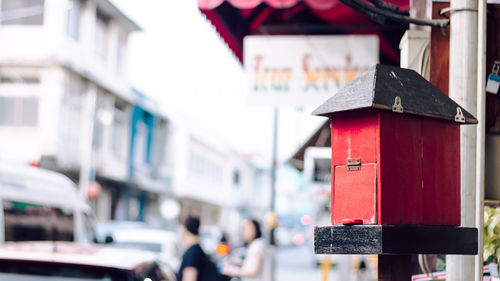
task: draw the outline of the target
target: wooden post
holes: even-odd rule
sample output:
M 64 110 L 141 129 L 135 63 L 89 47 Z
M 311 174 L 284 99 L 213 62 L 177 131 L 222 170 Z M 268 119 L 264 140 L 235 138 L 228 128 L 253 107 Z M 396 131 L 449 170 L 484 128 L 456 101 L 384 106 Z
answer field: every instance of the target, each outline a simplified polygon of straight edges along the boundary
M 378 281 L 407 281 L 411 280 L 411 255 L 378 255 Z
M 449 84 L 449 33 L 450 27 L 448 26 L 444 32 L 439 28 L 432 28 L 431 31 L 430 54 L 430 82 L 448 96 Z M 432 19 L 442 19 L 439 15 L 439 11 L 445 8 L 449 8 L 450 3 L 446 2 L 438 2 L 432 1 Z

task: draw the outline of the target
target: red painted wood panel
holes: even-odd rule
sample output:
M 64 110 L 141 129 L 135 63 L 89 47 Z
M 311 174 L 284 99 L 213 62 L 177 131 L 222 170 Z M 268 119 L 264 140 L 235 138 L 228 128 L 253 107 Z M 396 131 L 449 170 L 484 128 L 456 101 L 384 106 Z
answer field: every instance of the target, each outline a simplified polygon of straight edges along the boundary
M 341 224 L 343 219 L 362 219 L 364 223 L 371 224 L 376 223 L 376 211 L 375 207 L 376 201 L 376 164 L 362 164 L 360 170 L 356 171 L 348 171 L 347 166 L 335 166 L 333 175 L 334 191 L 332 194 L 332 224 Z
M 460 127 L 450 122 L 383 111 L 363 110 L 336 114 L 332 121 L 332 224 L 341 224 L 343 219 L 362 219 L 364 223 L 395 224 L 460 225 Z M 361 158 L 362 167 L 361 171 L 347 171 L 346 163 L 348 158 Z
M 332 145 L 331 153 L 331 157 L 332 161 L 331 166 L 331 190 L 330 194 L 331 214 L 331 221 L 332 225 L 335 225 L 334 209 L 335 187 L 335 176 L 334 178 L 335 172 L 335 166 L 333 165 L 334 153 L 335 149 L 333 149 L 334 137 L 333 129 L 334 127 L 333 117 L 330 118 L 331 139 L 331 147 Z
M 380 111 L 380 196 L 378 197 L 380 209 L 378 223 L 381 224 L 421 224 L 423 215 L 422 204 L 422 149 L 421 118 L 410 115 Z
M 361 158 L 361 163 L 375 163 L 377 160 L 377 152 L 378 148 L 376 144 L 376 140 L 378 136 L 378 112 L 375 110 L 356 110 L 358 111 L 345 112 L 334 115 L 332 122 L 332 166 L 339 165 L 345 165 L 348 158 Z
M 423 223 L 429 225 L 446 225 L 459 226 L 460 224 L 460 149 L 460 126 L 449 122 L 431 119 L 424 119 L 422 127 L 423 140 Z
M 377 219 L 376 223 L 381 224 L 381 215 L 382 206 L 380 198 L 381 198 L 382 190 L 381 175 L 382 177 L 381 160 L 380 162 L 381 157 L 381 153 L 380 146 L 381 142 L 380 137 L 380 129 L 381 115 L 379 112 L 378 117 L 378 127 L 379 129 L 377 133 L 376 146 L 377 144 L 377 160 L 378 158 L 377 167 L 377 190 L 376 205 Z

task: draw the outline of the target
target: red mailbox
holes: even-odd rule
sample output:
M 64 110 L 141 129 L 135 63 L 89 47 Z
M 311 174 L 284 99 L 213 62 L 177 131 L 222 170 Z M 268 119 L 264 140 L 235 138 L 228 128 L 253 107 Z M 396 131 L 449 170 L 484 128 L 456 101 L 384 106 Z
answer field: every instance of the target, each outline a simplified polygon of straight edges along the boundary
M 365 223 L 363 224 L 391 224 L 460 226 L 460 124 L 477 123 L 477 119 L 414 71 L 390 66 L 376 65 L 336 94 L 315 110 L 312 114 L 330 117 L 331 121 L 332 151 L 332 224 Z

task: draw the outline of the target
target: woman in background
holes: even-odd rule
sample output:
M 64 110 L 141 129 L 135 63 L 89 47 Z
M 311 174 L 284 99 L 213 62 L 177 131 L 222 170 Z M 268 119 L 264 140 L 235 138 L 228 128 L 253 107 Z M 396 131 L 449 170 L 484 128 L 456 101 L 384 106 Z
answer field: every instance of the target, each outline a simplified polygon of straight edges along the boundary
M 246 220 L 242 223 L 241 230 L 241 234 L 244 241 L 248 248 L 244 259 L 241 266 L 231 265 L 225 265 L 221 272 L 225 275 L 235 277 L 240 277 L 242 281 L 271 281 L 271 258 L 267 250 L 266 243 L 262 236 L 260 225 L 255 219 L 251 220 Z

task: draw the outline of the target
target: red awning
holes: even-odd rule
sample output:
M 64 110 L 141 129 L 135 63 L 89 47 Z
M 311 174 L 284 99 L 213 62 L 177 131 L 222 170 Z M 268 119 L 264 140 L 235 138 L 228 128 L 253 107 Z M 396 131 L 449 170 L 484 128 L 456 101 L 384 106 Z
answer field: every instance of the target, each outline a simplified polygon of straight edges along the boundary
M 374 34 L 378 36 L 380 41 L 380 62 L 388 64 L 399 64 L 399 41 L 408 25 L 391 22 L 381 25 L 374 22 L 336 0 L 198 0 L 199 9 L 213 25 L 235 55 L 242 61 L 243 57 L 243 38 L 248 35 L 267 34 L 274 34 L 278 35 L 289 34 Z M 409 0 L 384 0 L 388 2 L 397 5 L 401 11 L 407 11 L 409 7 Z
M 310 7 L 314 9 L 322 10 L 326 10 L 331 8 L 337 4 L 338 0 L 279 0 L 200 0 L 198 1 L 200 9 L 214 9 L 225 1 L 229 2 L 233 6 L 240 9 L 252 9 L 259 5 L 259 4 L 264 3 L 276 9 L 284 9 L 289 8 L 301 2 L 305 2 Z

